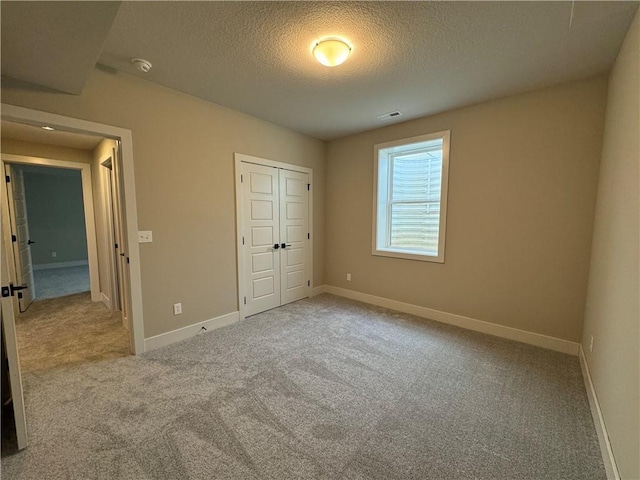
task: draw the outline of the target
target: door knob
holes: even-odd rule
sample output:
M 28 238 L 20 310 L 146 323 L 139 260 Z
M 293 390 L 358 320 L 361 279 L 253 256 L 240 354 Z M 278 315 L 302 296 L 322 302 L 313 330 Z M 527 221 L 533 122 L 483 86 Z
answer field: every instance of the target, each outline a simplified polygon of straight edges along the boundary
M 29 239 L 27 242 L 28 246 L 29 245 L 36 243 L 36 242 Z
M 281 246 L 281 248 L 285 249 L 286 247 L 290 247 L 293 245 L 289 244 L 282 243 Z
M 274 244 L 273 248 L 277 250 L 278 249 L 280 248 L 280 245 L 276 243 L 277 244 Z

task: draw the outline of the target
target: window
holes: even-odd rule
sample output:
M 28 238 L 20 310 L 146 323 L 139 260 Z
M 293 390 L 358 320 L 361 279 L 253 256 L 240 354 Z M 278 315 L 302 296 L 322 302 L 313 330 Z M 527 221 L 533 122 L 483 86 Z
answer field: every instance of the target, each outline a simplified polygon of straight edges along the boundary
M 449 131 L 436 133 L 375 145 L 374 172 L 374 199 L 373 254 L 378 255 L 444 263 L 445 230 L 448 175 Z

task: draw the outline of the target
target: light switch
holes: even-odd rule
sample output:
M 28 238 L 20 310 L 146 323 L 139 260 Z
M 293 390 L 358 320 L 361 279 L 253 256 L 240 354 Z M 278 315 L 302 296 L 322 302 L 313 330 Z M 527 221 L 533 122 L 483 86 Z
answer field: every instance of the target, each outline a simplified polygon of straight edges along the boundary
M 152 231 L 140 231 L 138 232 L 139 238 L 139 243 L 150 243 L 153 241 L 152 236 Z

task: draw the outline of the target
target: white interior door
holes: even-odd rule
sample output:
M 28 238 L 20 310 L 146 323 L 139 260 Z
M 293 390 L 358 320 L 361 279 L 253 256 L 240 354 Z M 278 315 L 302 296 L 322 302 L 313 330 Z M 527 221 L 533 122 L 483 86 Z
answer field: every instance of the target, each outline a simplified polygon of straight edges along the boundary
M 20 168 L 6 164 L 6 173 L 9 179 L 6 183 L 9 203 L 9 212 L 12 234 L 16 236 L 13 242 L 14 258 L 17 275 L 17 282 L 28 287 L 18 292 L 18 303 L 20 312 L 24 312 L 34 300 L 35 294 L 32 261 L 30 247 L 31 241 L 29 234 L 23 172 Z
M 268 165 L 263 165 L 247 162 L 239 162 L 240 174 L 238 187 L 239 231 L 240 238 L 239 253 L 241 302 L 243 306 L 243 315 L 248 316 L 310 296 L 310 263 L 309 174 Z
M 130 325 L 130 309 L 131 301 L 129 295 L 130 291 L 127 247 L 128 249 L 125 208 L 122 202 L 124 189 L 121 157 L 118 150 L 114 148 L 112 157 L 114 160 L 112 164 L 113 168 L 111 177 L 112 187 L 111 197 L 113 202 L 114 214 L 114 230 L 116 238 L 117 270 L 120 307 L 122 311 L 122 319 L 124 327 L 129 329 Z
M 280 225 L 281 249 L 280 253 L 281 289 L 281 304 L 289 303 L 308 296 L 310 283 L 308 276 L 308 226 L 309 174 L 281 169 L 279 173 Z
M 279 227 L 280 221 L 279 198 L 278 169 L 249 163 L 242 163 L 241 177 L 243 232 L 243 242 L 245 295 L 243 300 L 246 306 L 245 311 L 247 316 L 280 306 L 280 262 L 279 256 L 280 244 Z
M 14 307 L 11 296 L 4 296 L 6 291 L 4 288 L 10 286 L 12 275 L 10 273 L 9 264 L 7 260 L 9 252 L 6 252 L 5 235 L 0 235 L 0 281 L 3 288 L 3 294 L 0 304 L 0 316 L 3 330 L 7 356 L 12 403 L 13 407 L 18 448 L 23 450 L 27 445 L 27 430 L 22 383 L 17 345 L 14 312 Z

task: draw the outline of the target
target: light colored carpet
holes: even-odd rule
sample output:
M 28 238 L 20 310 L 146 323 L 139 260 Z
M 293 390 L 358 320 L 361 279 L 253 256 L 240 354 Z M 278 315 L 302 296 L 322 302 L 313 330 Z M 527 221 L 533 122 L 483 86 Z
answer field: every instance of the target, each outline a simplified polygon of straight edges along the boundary
M 38 270 L 34 270 L 34 280 L 36 296 L 37 299 L 44 299 L 60 297 L 88 291 L 90 290 L 90 281 L 88 265 L 80 266 Z
M 2 469 L 6 479 L 527 479 L 604 479 L 605 474 L 577 358 L 428 321 L 328 295 L 323 295 L 260 314 L 244 321 L 147 354 L 24 376 L 31 445 L 23 452 L 2 458 Z
M 91 302 L 90 293 L 81 293 L 64 297 L 34 301 L 26 312 L 16 317 L 16 328 L 21 367 L 23 372 L 37 372 L 117 358 L 130 355 L 129 334 L 122 324 L 120 313 L 112 314 L 103 303 Z

